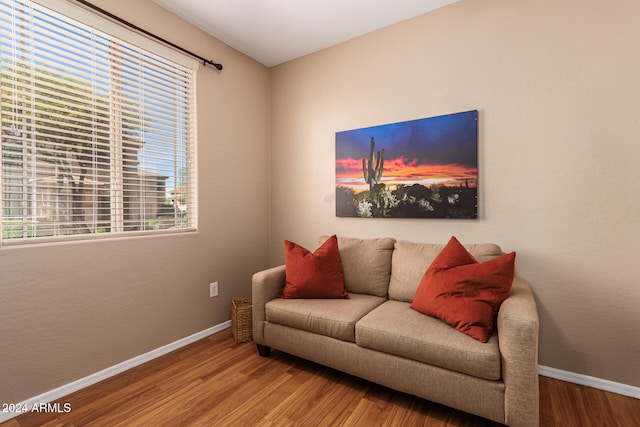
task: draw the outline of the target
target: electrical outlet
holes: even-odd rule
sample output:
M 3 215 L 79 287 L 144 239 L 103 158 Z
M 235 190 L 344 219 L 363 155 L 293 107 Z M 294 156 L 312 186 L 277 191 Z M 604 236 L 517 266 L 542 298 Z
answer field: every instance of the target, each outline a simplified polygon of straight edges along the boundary
M 213 282 L 209 284 L 210 290 L 210 296 L 211 298 L 219 296 L 218 295 L 218 282 Z

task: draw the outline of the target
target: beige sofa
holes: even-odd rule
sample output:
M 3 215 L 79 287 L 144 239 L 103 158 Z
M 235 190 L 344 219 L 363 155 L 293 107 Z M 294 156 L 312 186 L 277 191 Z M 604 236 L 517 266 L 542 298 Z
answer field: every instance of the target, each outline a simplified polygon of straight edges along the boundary
M 338 241 L 346 288 L 350 295 L 350 299 L 283 299 L 278 297 L 285 284 L 285 265 L 255 273 L 252 283 L 253 338 L 262 356 L 268 356 L 271 347 L 330 367 L 394 389 L 512 426 L 535 426 L 539 425 L 538 356 L 539 323 L 536 305 L 529 283 L 516 276 L 510 296 L 501 304 L 497 320 L 497 330 L 486 344 L 481 343 L 437 319 L 421 314 L 409 307 L 421 278 L 429 265 L 445 245 L 399 241 L 390 238 L 358 239 L 339 237 Z M 494 244 L 464 245 L 480 263 L 502 255 L 500 247 Z

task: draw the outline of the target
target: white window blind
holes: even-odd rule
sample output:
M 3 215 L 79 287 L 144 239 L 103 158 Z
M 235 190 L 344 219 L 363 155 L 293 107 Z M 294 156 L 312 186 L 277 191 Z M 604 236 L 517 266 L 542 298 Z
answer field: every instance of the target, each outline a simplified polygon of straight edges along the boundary
M 0 79 L 2 183 L 2 244 L 50 241 L 54 239 L 80 239 L 134 234 L 190 231 L 196 229 L 195 134 L 195 68 L 182 65 L 33 2 L 24 0 L 0 0 Z

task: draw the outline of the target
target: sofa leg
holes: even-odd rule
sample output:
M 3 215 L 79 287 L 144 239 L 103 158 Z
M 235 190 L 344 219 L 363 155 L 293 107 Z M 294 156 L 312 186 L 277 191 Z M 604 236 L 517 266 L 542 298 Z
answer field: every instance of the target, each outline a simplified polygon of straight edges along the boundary
M 258 352 L 261 357 L 269 357 L 271 348 L 269 346 L 265 346 L 260 344 L 256 344 Z

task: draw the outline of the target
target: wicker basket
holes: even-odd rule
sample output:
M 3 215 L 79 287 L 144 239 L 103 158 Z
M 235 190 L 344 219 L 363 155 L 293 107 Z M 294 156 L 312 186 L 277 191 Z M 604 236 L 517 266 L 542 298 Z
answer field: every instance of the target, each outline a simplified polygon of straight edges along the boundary
M 232 333 L 236 343 L 252 341 L 252 316 L 251 297 L 237 297 L 232 298 L 231 311 Z

